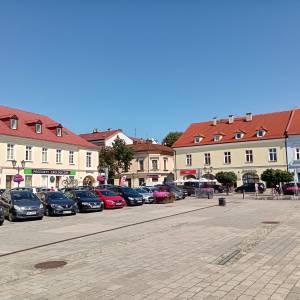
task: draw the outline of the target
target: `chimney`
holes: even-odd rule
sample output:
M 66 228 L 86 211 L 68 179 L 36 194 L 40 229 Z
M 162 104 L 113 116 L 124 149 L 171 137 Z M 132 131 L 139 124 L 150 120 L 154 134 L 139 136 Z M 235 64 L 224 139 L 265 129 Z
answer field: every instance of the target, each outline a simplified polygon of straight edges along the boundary
M 253 116 L 252 113 L 248 112 L 250 113 L 246 113 L 246 121 L 248 122 L 252 121 Z
M 97 133 L 98 131 L 97 127 L 96 129 L 95 127 L 93 130 L 93 133 Z
M 211 125 L 216 126 L 217 124 L 217 118 L 215 116 L 213 119 L 213 124 Z
M 233 115 L 229 115 L 228 118 L 228 123 L 231 124 L 234 122 L 234 116 Z

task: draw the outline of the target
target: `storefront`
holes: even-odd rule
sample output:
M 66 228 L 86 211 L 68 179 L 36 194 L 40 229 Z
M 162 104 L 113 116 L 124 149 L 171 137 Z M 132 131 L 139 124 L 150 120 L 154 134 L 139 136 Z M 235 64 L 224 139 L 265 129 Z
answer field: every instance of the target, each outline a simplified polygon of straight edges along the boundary
M 192 179 L 196 179 L 197 174 L 197 170 L 195 169 L 183 169 L 182 171 L 181 169 L 179 173 L 181 177 L 183 177 L 184 180 L 194 178 Z

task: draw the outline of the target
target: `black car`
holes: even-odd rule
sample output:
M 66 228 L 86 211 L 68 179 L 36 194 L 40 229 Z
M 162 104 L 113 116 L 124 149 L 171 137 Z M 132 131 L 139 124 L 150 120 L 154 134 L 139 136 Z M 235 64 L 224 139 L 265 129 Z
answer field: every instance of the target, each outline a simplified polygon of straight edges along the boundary
M 75 201 L 78 207 L 80 213 L 81 212 L 102 211 L 104 207 L 104 203 L 92 192 L 87 190 L 71 190 L 66 192 L 65 191 L 66 198 L 67 197 Z
M 74 200 L 67 198 L 63 193 L 59 192 L 41 192 L 43 193 L 38 193 L 38 197 L 39 197 L 44 206 L 44 211 L 45 215 L 49 216 L 60 215 L 66 215 L 71 214 L 75 215 L 78 210 L 77 204 L 76 204 Z
M 10 221 L 14 221 L 20 219 L 42 219 L 44 215 L 44 209 L 43 205 L 37 196 L 31 192 L 24 190 L 6 190 L 1 197 L 3 201 L 8 205 L 4 207 L 5 215 Z
M 246 183 L 240 186 L 235 189 L 235 192 L 239 193 L 246 192 L 256 192 L 255 189 L 255 183 Z M 257 183 L 258 191 L 259 193 L 263 193 L 265 190 L 266 189 L 264 184 L 262 183 Z
M 117 187 L 117 191 L 125 200 L 128 206 L 130 206 L 143 205 L 144 203 L 143 196 L 133 189 L 128 187 Z
M 0 226 L 2 226 L 4 222 L 5 218 L 4 207 L 0 206 Z

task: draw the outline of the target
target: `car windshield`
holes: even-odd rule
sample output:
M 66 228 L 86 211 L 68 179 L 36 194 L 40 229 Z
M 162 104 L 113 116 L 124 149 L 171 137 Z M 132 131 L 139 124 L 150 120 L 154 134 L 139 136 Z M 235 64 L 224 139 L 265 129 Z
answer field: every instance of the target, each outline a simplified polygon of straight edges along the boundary
M 92 193 L 88 191 L 76 191 L 75 193 L 77 197 L 84 198 L 94 198 L 96 197 L 95 194 Z
M 26 191 L 15 191 L 11 193 L 11 197 L 15 204 L 20 203 L 24 201 L 32 201 L 34 203 L 38 203 L 39 201 L 39 200 L 33 193 Z
M 135 189 L 124 187 L 126 188 L 122 188 L 120 189 L 122 193 L 123 192 L 125 194 L 136 196 L 137 196 L 140 194 L 134 190 Z
M 134 189 L 139 193 L 147 193 L 148 191 L 141 188 L 136 188 L 138 189 Z
M 48 199 L 53 200 L 59 200 L 66 199 L 66 197 L 63 193 L 57 192 L 50 192 L 52 193 L 48 193 Z
M 101 194 L 105 196 L 116 196 L 118 195 L 114 192 L 105 190 L 106 191 L 101 191 Z

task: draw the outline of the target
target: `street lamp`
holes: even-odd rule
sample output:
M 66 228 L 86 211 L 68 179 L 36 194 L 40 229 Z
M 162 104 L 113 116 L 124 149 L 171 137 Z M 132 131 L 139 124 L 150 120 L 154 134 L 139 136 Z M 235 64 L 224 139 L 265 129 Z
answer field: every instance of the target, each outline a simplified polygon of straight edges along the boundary
M 21 162 L 21 166 L 17 166 L 17 162 L 16 160 L 12 160 L 11 162 L 14 169 L 17 169 L 17 175 L 20 175 L 20 170 L 24 169 L 25 167 L 25 162 L 26 164 L 25 160 L 22 160 Z M 18 189 L 19 187 L 20 182 L 18 179 L 17 184 L 18 182 Z

